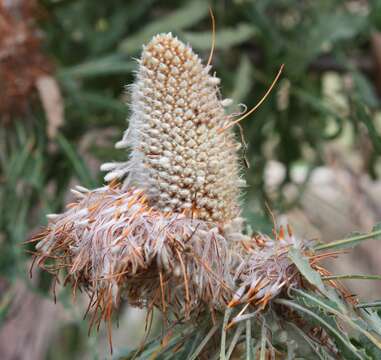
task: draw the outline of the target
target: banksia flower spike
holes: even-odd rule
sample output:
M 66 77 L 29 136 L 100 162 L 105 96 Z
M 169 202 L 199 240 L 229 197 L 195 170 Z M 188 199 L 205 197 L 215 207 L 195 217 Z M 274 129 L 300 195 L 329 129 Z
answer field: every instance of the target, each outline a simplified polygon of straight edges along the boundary
M 124 188 L 138 186 L 144 189 L 152 206 L 165 212 L 183 212 L 196 218 L 219 223 L 228 221 L 239 215 L 238 197 L 240 188 L 245 184 L 239 175 L 237 152 L 240 146 L 236 141 L 231 130 L 220 132 L 231 120 L 224 110 L 218 91 L 219 79 L 210 74 L 211 67 L 202 65 L 201 60 L 192 50 L 170 34 L 156 35 L 143 50 L 136 81 L 132 86 L 132 115 L 129 128 L 117 146 L 119 148 L 127 147 L 131 148 L 130 160 L 126 163 L 112 163 L 104 164 L 102 169 L 110 172 L 105 177 L 106 181 L 127 177 L 124 182 Z
M 68 278 L 76 285 L 83 282 L 100 300 L 97 305 L 106 317 L 111 313 L 110 306 L 117 304 L 122 294 L 131 304 L 143 306 L 155 305 L 165 311 L 168 306 L 174 311 L 187 317 L 204 309 L 203 304 L 212 309 L 222 309 L 234 294 L 234 280 L 228 264 L 240 261 L 240 256 L 229 251 L 233 243 L 249 237 L 242 234 L 242 221 L 240 217 L 239 194 L 244 182 L 240 177 L 237 151 L 240 147 L 231 129 L 221 131 L 232 120 L 225 112 L 218 90 L 219 79 L 209 74 L 211 67 L 202 65 L 200 59 L 192 50 L 170 34 L 156 35 L 143 50 L 135 83 L 131 86 L 132 100 L 132 115 L 123 139 L 116 144 L 117 148 L 130 148 L 129 160 L 122 163 L 105 163 L 101 169 L 108 172 L 104 179 L 110 184 L 91 191 L 80 187 L 74 190 L 77 199 L 63 215 L 50 215 L 50 222 L 45 232 L 38 236 L 39 264 L 53 272 L 67 266 L 69 272 Z M 49 257 L 54 258 L 59 254 L 59 258 L 52 267 L 47 266 Z
M 116 148 L 130 148 L 129 159 L 125 162 L 111 162 L 103 165 L 102 170 L 106 172 L 104 187 L 92 190 L 79 187 L 73 190 L 77 200 L 62 214 L 50 214 L 48 227 L 31 241 L 38 241 L 36 257 L 39 266 L 56 275 L 62 270 L 66 271 L 65 283 L 71 282 L 74 293 L 77 288 L 85 288 L 91 297 L 89 308 L 95 310 L 91 325 L 103 320 L 110 321 L 113 308 L 124 298 L 130 304 L 151 309 L 155 306 L 166 316 L 169 312 L 181 320 L 195 319 L 203 312 L 215 313 L 243 306 L 230 324 L 236 323 L 248 316 L 245 312 L 253 308 L 259 311 L 267 307 L 270 301 L 290 287 L 302 287 L 300 274 L 288 256 L 288 248 L 295 247 L 308 257 L 311 253 L 308 245 L 297 241 L 290 229 L 285 233 L 281 228 L 275 239 L 262 235 L 253 236 L 244 232 L 244 221 L 240 216 L 239 195 L 244 183 L 240 176 L 238 153 L 240 145 L 236 140 L 231 125 L 237 121 L 223 109 L 229 101 L 220 98 L 217 78 L 211 74 L 211 67 L 203 65 L 200 58 L 187 46 L 170 34 L 161 34 L 154 37 L 143 50 L 134 84 L 130 87 L 132 113 L 127 130 Z

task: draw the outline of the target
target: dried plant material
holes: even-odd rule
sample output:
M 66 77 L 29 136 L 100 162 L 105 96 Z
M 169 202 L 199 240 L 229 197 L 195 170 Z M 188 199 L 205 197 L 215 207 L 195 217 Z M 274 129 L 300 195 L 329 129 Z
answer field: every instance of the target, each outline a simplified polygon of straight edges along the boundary
M 38 90 L 41 100 L 43 106 L 46 114 L 47 120 L 47 134 L 50 139 L 53 139 L 56 135 L 59 128 L 64 122 L 64 105 L 59 86 L 56 80 L 51 76 L 44 75 L 37 78 L 36 82 L 36 86 Z
M 68 205 L 68 210 L 62 215 L 50 215 L 50 224 L 44 232 L 35 237 L 39 257 L 38 264 L 53 274 L 65 269 L 68 274 L 66 280 L 72 283 L 75 292 L 77 286 L 85 286 L 92 298 L 96 294 L 98 309 L 106 320 L 111 314 L 111 307 L 118 304 L 122 296 L 131 304 L 139 307 L 156 306 L 164 312 L 170 310 L 180 317 L 190 318 L 207 309 L 221 310 L 246 303 L 263 308 L 287 286 L 297 285 L 296 269 L 287 257 L 288 247 L 298 245 L 293 235 L 282 236 L 274 240 L 261 234 L 251 238 L 242 234 L 243 219 L 237 218 L 221 229 L 212 223 L 190 218 L 183 213 L 164 213 L 151 207 L 143 191 L 132 188 L 127 192 L 119 185 L 111 185 L 91 191 L 78 186 L 74 191 L 78 201 Z
M 39 261 L 43 265 L 51 256 L 52 260 L 58 255 L 53 265 L 46 265 L 45 269 L 53 273 L 62 268 L 67 268 L 70 282 L 74 283 L 79 282 L 103 298 L 101 304 L 118 304 L 121 295 L 126 298 L 130 304 L 138 306 L 147 306 L 152 303 L 163 310 L 169 308 L 180 316 L 189 317 L 192 311 L 202 308 L 201 303 L 217 308 L 223 308 L 226 301 L 232 294 L 233 279 L 226 264 L 231 263 L 228 241 L 236 235 L 231 230 L 225 238 L 216 226 L 201 220 L 188 218 L 182 213 L 165 214 L 150 207 L 142 190 L 134 189 L 125 192 L 118 186 L 108 186 L 91 191 L 81 188 L 76 191 L 78 202 L 69 205 L 69 209 L 62 215 L 50 216 L 51 221 L 41 240 L 36 247 L 43 255 Z M 158 281 L 161 273 L 162 281 Z
M 36 86 L 36 80 L 41 76 L 52 73 L 52 64 L 41 51 L 41 35 L 38 30 L 35 23 L 35 18 L 37 10 L 37 6 L 36 2 L 32 0 L 24 1 L 12 1 L 0 0 L 0 81 L 1 85 L 0 92 L 0 107 L 1 121 L 6 123 L 11 120 L 12 115 L 21 115 L 26 113 Z

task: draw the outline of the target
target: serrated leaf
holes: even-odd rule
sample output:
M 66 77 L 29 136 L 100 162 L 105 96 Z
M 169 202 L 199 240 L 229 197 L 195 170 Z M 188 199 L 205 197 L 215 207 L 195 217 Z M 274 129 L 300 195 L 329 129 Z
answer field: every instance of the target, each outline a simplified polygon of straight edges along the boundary
M 315 295 L 306 292 L 299 289 L 292 289 L 292 291 L 312 302 L 318 306 L 324 309 L 329 313 L 331 313 L 336 316 L 360 333 L 367 337 L 377 348 L 381 349 L 381 341 L 375 337 L 375 336 L 359 325 L 357 321 L 362 319 L 351 318 L 348 314 L 342 312 L 334 307 L 326 300 L 320 298 Z
M 298 269 L 306 280 L 319 289 L 322 293 L 326 293 L 325 287 L 320 276 L 316 271 L 312 269 L 308 260 L 297 248 L 294 247 L 289 249 L 288 256 Z
M 170 31 L 175 32 L 186 28 L 196 23 L 203 18 L 208 15 L 208 2 L 197 0 L 195 1 L 191 1 L 185 4 L 182 8 L 167 15 L 161 17 L 157 20 L 151 22 L 136 34 L 130 36 L 121 42 L 119 46 L 120 51 L 130 54 L 134 54 L 139 51 L 142 45 L 148 42 L 153 35 L 163 32 Z
M 346 350 L 351 356 L 351 358 L 355 359 L 359 359 L 363 360 L 365 358 L 360 355 L 357 349 L 352 345 L 348 339 L 344 337 L 342 333 L 326 319 L 321 316 L 310 309 L 302 305 L 292 301 L 283 299 L 278 299 L 274 302 L 289 307 L 299 312 L 304 315 L 308 315 L 310 317 L 315 320 L 335 338 Z
M 316 355 L 317 355 L 320 360 L 335 360 L 326 350 L 326 349 L 319 344 L 315 343 L 312 339 L 312 338 L 296 325 L 292 323 L 287 324 L 292 327 L 296 333 L 300 335 L 305 341 Z
M 381 335 L 381 318 L 378 312 L 374 310 L 369 308 L 365 310 L 364 309 L 360 310 L 361 315 L 362 317 L 366 322 L 368 327 L 370 328 L 378 334 Z M 374 306 L 376 302 L 375 302 L 371 304 Z M 381 305 L 381 302 L 378 302 L 379 306 Z M 355 307 L 359 308 L 359 305 Z

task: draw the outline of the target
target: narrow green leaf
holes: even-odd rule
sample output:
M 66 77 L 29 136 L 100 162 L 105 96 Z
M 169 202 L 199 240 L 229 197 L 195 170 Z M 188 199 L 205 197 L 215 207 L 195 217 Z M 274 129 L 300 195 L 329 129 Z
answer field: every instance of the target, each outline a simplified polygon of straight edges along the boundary
M 199 0 L 187 2 L 182 8 L 167 15 L 162 16 L 157 20 L 151 22 L 136 34 L 130 36 L 121 42 L 119 46 L 120 51 L 130 54 L 138 52 L 142 45 L 148 41 L 154 35 L 162 32 L 171 31 L 175 32 L 186 28 L 196 23 L 203 18 L 208 15 L 208 2 Z
M 216 49 L 226 49 L 231 47 L 242 43 L 252 38 L 255 34 L 255 29 L 252 24 L 242 23 L 234 28 L 228 28 L 222 29 L 216 32 Z M 212 34 L 211 30 L 204 32 L 185 32 L 181 34 L 181 37 L 192 45 L 192 47 L 198 50 L 209 50 L 211 46 L 211 40 Z
M 294 87 L 289 91 L 294 95 L 303 103 L 304 103 L 319 113 L 322 117 L 327 118 L 333 119 L 336 125 L 336 129 L 332 132 L 323 134 L 325 139 L 333 139 L 338 137 L 342 133 L 344 126 L 344 122 L 342 116 L 337 113 L 331 109 L 329 105 L 324 102 L 320 97 L 320 95 L 316 95 L 307 91 L 306 89 L 301 89 Z
M 0 324 L 4 324 L 3 323 L 11 308 L 12 302 L 15 296 L 13 289 L 11 289 L 9 290 L 3 291 L 2 297 L 0 303 Z
M 319 358 L 321 360 L 335 360 L 332 356 L 328 354 L 326 350 L 319 344 L 314 343 L 313 341 L 308 334 L 304 333 L 304 331 L 298 327 L 298 326 L 293 323 L 288 323 L 288 325 L 292 327 L 296 333 L 298 333 L 305 341 Z
M 261 330 L 261 334 L 260 351 L 260 355 L 259 360 L 266 360 L 266 340 L 267 342 L 266 327 L 265 320 L 263 320 Z
M 381 280 L 381 275 L 371 275 L 353 274 L 346 274 L 342 275 L 334 275 L 321 277 L 323 281 L 334 280 L 356 279 L 363 280 Z
M 117 55 L 113 54 L 95 60 L 91 60 L 68 68 L 64 68 L 59 71 L 58 74 L 59 77 L 71 77 L 80 78 L 93 77 L 102 75 L 119 74 L 129 73 L 136 68 L 136 64 L 132 61 L 128 61 L 124 59 L 122 55 Z
M 58 143 L 68 158 L 74 169 L 82 185 L 91 188 L 96 186 L 95 182 L 90 175 L 90 171 L 87 167 L 83 161 L 78 155 L 71 144 L 70 144 L 62 134 L 58 134 L 57 139 Z
M 246 320 L 246 356 L 246 360 L 251 360 L 252 348 L 252 344 L 251 325 L 251 320 Z
M 227 360 L 229 360 L 232 354 L 243 331 L 244 331 L 245 325 L 244 323 L 240 323 L 237 327 L 237 328 L 232 339 L 231 343 L 230 343 L 226 357 Z
M 195 360 L 212 337 L 221 325 L 219 324 L 215 324 L 204 338 L 202 341 L 191 356 L 190 355 L 189 360 Z
M 356 348 L 348 341 L 342 336 L 340 332 L 324 319 L 314 312 L 307 308 L 301 305 L 289 300 L 282 299 L 278 299 L 274 302 L 292 308 L 311 317 L 318 321 L 321 325 L 337 338 L 352 354 L 355 358 L 360 359 L 364 359 L 358 352 Z
M 234 100 L 235 103 L 241 103 L 246 97 L 249 93 L 251 88 L 252 82 L 252 69 L 250 61 L 247 55 L 243 55 L 239 65 L 237 73 L 235 77 L 234 86 L 233 90 L 229 97 Z
M 356 109 L 356 118 L 360 121 L 366 126 L 370 140 L 372 141 L 372 144 L 377 152 L 381 152 L 381 136 L 378 131 L 377 127 L 375 126 L 375 122 L 372 115 L 369 112 L 364 106 L 362 103 L 357 103 Z
M 359 101 L 363 104 L 365 104 L 373 108 L 377 107 L 379 104 L 379 102 L 376 95 L 375 94 L 375 89 L 373 85 L 364 75 L 357 71 L 353 71 L 351 74 L 353 79 L 356 90 L 359 97 Z
M 377 307 L 381 307 L 381 301 L 376 301 L 374 302 L 370 302 L 360 303 L 356 305 L 356 308 L 368 308 Z
M 75 100 L 79 102 L 83 106 L 89 108 L 94 109 L 102 109 L 110 111 L 115 111 L 116 113 L 127 114 L 127 106 L 121 101 L 116 100 L 116 99 L 111 97 L 104 94 L 100 94 L 96 92 L 84 91 L 76 91 L 75 93 L 69 94 L 75 97 Z
M 226 328 L 230 318 L 230 316 L 233 310 L 233 308 L 227 308 L 225 311 L 222 329 L 221 342 L 220 355 L 220 359 L 222 360 L 226 360 L 226 335 L 227 337 Z
M 362 327 L 355 321 L 346 314 L 342 313 L 335 308 L 330 305 L 325 301 L 311 294 L 301 290 L 297 289 L 291 289 L 299 295 L 306 298 L 327 311 L 333 314 L 352 327 L 368 338 L 377 348 L 381 349 L 381 341 L 367 331 Z
M 377 239 L 381 238 L 381 230 L 377 226 L 375 230 L 369 233 L 355 236 L 345 239 L 334 241 L 326 244 L 322 244 L 315 247 L 315 250 L 329 250 L 327 249 L 334 250 L 350 248 L 354 247 L 360 244 L 362 241 L 367 240 L 372 238 Z

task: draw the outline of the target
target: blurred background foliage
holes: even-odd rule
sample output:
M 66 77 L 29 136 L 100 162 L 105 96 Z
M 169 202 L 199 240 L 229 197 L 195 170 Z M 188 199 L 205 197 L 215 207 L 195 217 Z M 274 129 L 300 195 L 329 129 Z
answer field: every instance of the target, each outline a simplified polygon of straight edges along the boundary
M 273 209 L 283 212 L 297 205 L 313 170 L 326 163 L 326 144 L 344 142 L 346 151 L 354 151 L 361 158 L 361 171 L 375 181 L 380 174 L 381 134 L 380 110 L 381 74 L 381 0 L 352 0 L 227 0 L 223 1 L 179 0 L 112 0 L 95 2 L 91 0 L 39 0 L 28 15 L 28 21 L 41 44 L 32 50 L 41 53 L 52 66 L 46 72 L 55 82 L 61 95 L 59 99 L 64 109 L 63 123 L 53 135 L 46 131 L 55 119 L 43 105 L 44 96 L 37 96 L 37 85 L 24 95 L 27 104 L 22 113 L 0 107 L 0 270 L 1 278 L 0 321 L 5 323 L 10 315 L 14 285 L 25 279 L 29 256 L 20 244 L 46 222 L 45 214 L 61 211 L 67 199 L 69 186 L 79 183 L 89 187 L 102 185 L 102 175 L 98 170 L 100 162 L 127 158 L 125 152 L 113 149 L 113 145 L 125 129 L 129 111 L 126 85 L 132 83 L 141 47 L 155 33 L 171 31 L 190 44 L 206 60 L 211 44 L 211 27 L 208 6 L 212 6 L 216 19 L 216 49 L 213 59 L 214 70 L 222 80 L 221 94 L 234 100 L 231 112 L 241 112 L 243 103 L 250 108 L 260 100 L 283 62 L 286 68 L 276 88 L 256 113 L 242 123 L 247 146 L 245 153 L 249 168 L 242 162 L 242 167 L 249 185 L 245 197 L 245 213 L 253 229 L 270 231 L 272 224 L 263 208 L 266 202 Z M 86 337 L 86 326 L 77 315 L 56 325 L 62 330 L 45 349 L 44 357 L 55 359 L 79 359 L 85 352 L 89 358 L 97 353 L 89 350 L 96 339 Z M 275 189 L 266 188 L 266 170 L 270 161 L 281 163 L 284 171 Z M 0 102 L 7 103 L 6 80 L 3 55 L 8 42 L 0 42 Z M 18 8 L 25 6 L 26 0 L 2 1 L 0 21 L 11 7 L 11 14 L 22 19 Z M 51 278 L 39 276 L 37 280 L 26 285 L 44 296 L 49 291 Z M 285 198 L 283 190 L 291 185 L 295 187 L 294 196 Z M 70 303 L 70 290 L 59 295 L 63 303 Z M 295 179 L 299 168 L 305 173 L 302 181 Z M 31 54 L 21 54 L 27 68 Z M 12 82 L 22 81 L 15 72 Z

